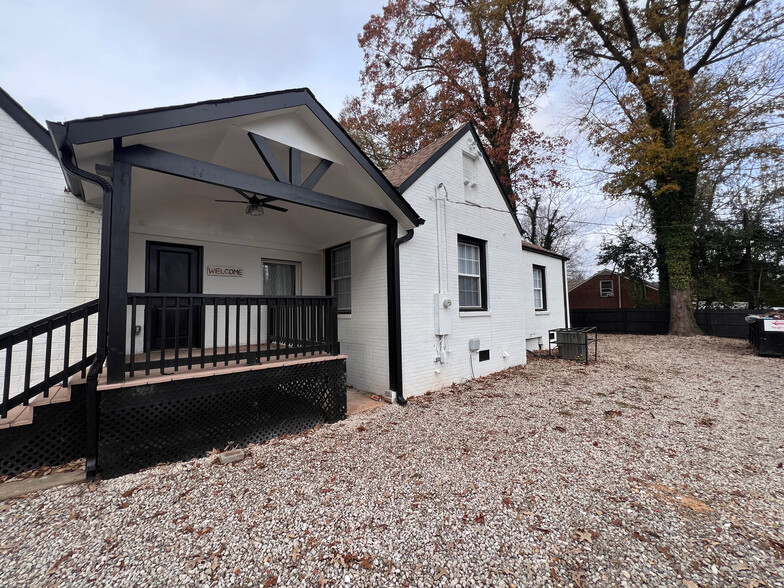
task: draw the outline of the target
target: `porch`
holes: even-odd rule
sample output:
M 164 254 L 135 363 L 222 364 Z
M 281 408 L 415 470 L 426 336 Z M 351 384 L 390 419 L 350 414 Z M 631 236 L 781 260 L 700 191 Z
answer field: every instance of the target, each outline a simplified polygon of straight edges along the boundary
M 22 364 L 22 393 L 4 390 L 3 415 L 79 372 L 84 379 L 85 435 L 88 475 L 95 475 L 105 454 L 109 403 L 119 398 L 173 394 L 187 406 L 201 384 L 239 396 L 254 388 L 247 401 L 258 407 L 262 397 L 300 398 L 299 390 L 329 389 L 331 409 L 310 407 L 325 420 L 344 416 L 346 377 L 357 387 L 379 394 L 393 389 L 404 403 L 401 388 L 399 294 L 396 243 L 422 220 L 307 90 L 293 90 L 217 101 L 48 124 L 69 186 L 75 195 L 102 211 L 99 297 L 82 315 L 85 337 L 79 362 L 69 361 L 71 310 L 7 340 L 6 371 L 10 374 Z M 41 374 L 36 374 L 33 339 L 45 336 Z M 65 358 L 54 341 L 54 330 L 65 325 Z M 90 325 L 95 347 L 87 344 L 87 320 L 95 315 Z M 168 427 L 148 411 L 148 418 L 161 431 Z

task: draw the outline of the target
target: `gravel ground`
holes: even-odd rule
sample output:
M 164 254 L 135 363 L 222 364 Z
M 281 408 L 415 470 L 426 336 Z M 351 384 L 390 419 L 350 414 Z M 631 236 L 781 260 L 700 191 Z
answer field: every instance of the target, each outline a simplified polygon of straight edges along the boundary
M 755 357 L 743 341 L 708 338 L 601 336 L 599 361 L 587 366 L 553 359 L 533 359 L 529 364 L 413 400 L 406 409 L 390 405 L 302 435 L 248 448 L 243 462 L 218 466 L 212 457 L 155 468 L 101 483 L 58 488 L 0 504 L 0 586 L 79 586 L 87 584 L 119 586 L 528 586 L 784 586 L 784 364 L 781 359 Z

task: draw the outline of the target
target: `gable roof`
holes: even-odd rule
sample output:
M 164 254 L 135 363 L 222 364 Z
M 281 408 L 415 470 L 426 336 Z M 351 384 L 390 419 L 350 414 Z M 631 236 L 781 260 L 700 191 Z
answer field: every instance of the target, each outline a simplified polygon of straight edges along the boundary
M 462 138 L 466 133 L 470 132 L 495 183 L 499 193 L 503 200 L 520 234 L 523 235 L 523 230 L 515 211 L 505 194 L 503 187 L 473 124 L 468 122 L 391 167 L 383 172 L 387 177 L 403 193 Z
M 0 107 L 18 124 L 51 154 L 56 157 L 55 147 L 46 128 L 42 125 L 33 117 L 0 86 Z
M 467 123 L 436 140 L 385 170 L 384 174 L 395 187 L 404 192 L 436 161 L 456 142 L 467 132 L 469 124 Z
M 318 101 L 308 88 L 298 88 L 216 100 L 210 100 L 174 106 L 162 107 L 74 120 L 63 123 L 47 122 L 59 150 L 66 145 L 89 143 L 238 117 L 300 106 L 307 107 L 373 180 L 414 226 L 422 225 L 424 221 L 375 165 L 365 154 L 336 120 Z

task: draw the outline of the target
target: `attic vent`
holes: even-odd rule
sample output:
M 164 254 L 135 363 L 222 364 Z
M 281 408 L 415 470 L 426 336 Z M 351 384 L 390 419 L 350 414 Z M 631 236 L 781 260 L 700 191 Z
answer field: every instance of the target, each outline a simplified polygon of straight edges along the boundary
M 477 157 L 470 153 L 463 151 L 463 165 L 464 185 L 471 188 L 475 188 L 477 184 L 476 180 L 477 172 Z

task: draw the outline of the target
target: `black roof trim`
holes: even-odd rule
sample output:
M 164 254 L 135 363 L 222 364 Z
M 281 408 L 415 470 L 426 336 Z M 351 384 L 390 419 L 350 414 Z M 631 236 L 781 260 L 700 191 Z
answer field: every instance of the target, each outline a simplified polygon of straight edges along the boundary
M 423 224 L 423 220 L 358 146 L 343 128 L 319 102 L 308 88 L 299 88 L 244 96 L 128 112 L 74 120 L 62 123 L 66 130 L 65 142 L 72 144 L 88 143 L 225 119 L 302 106 L 306 106 L 334 136 L 415 226 Z M 51 130 L 54 123 L 48 123 Z
M 400 186 L 400 192 L 403 193 L 437 161 L 459 141 L 471 127 L 471 123 L 465 123 L 461 129 L 446 143 L 440 148 L 412 174 Z
M 557 253 L 550 250 L 529 245 L 528 243 L 522 242 L 522 249 L 524 250 L 559 259 L 563 261 L 569 261 L 570 258 Z
M 49 134 L 44 126 L 40 123 L 31 115 L 2 88 L 0 86 L 0 107 L 44 148 L 56 157 L 56 150 Z

